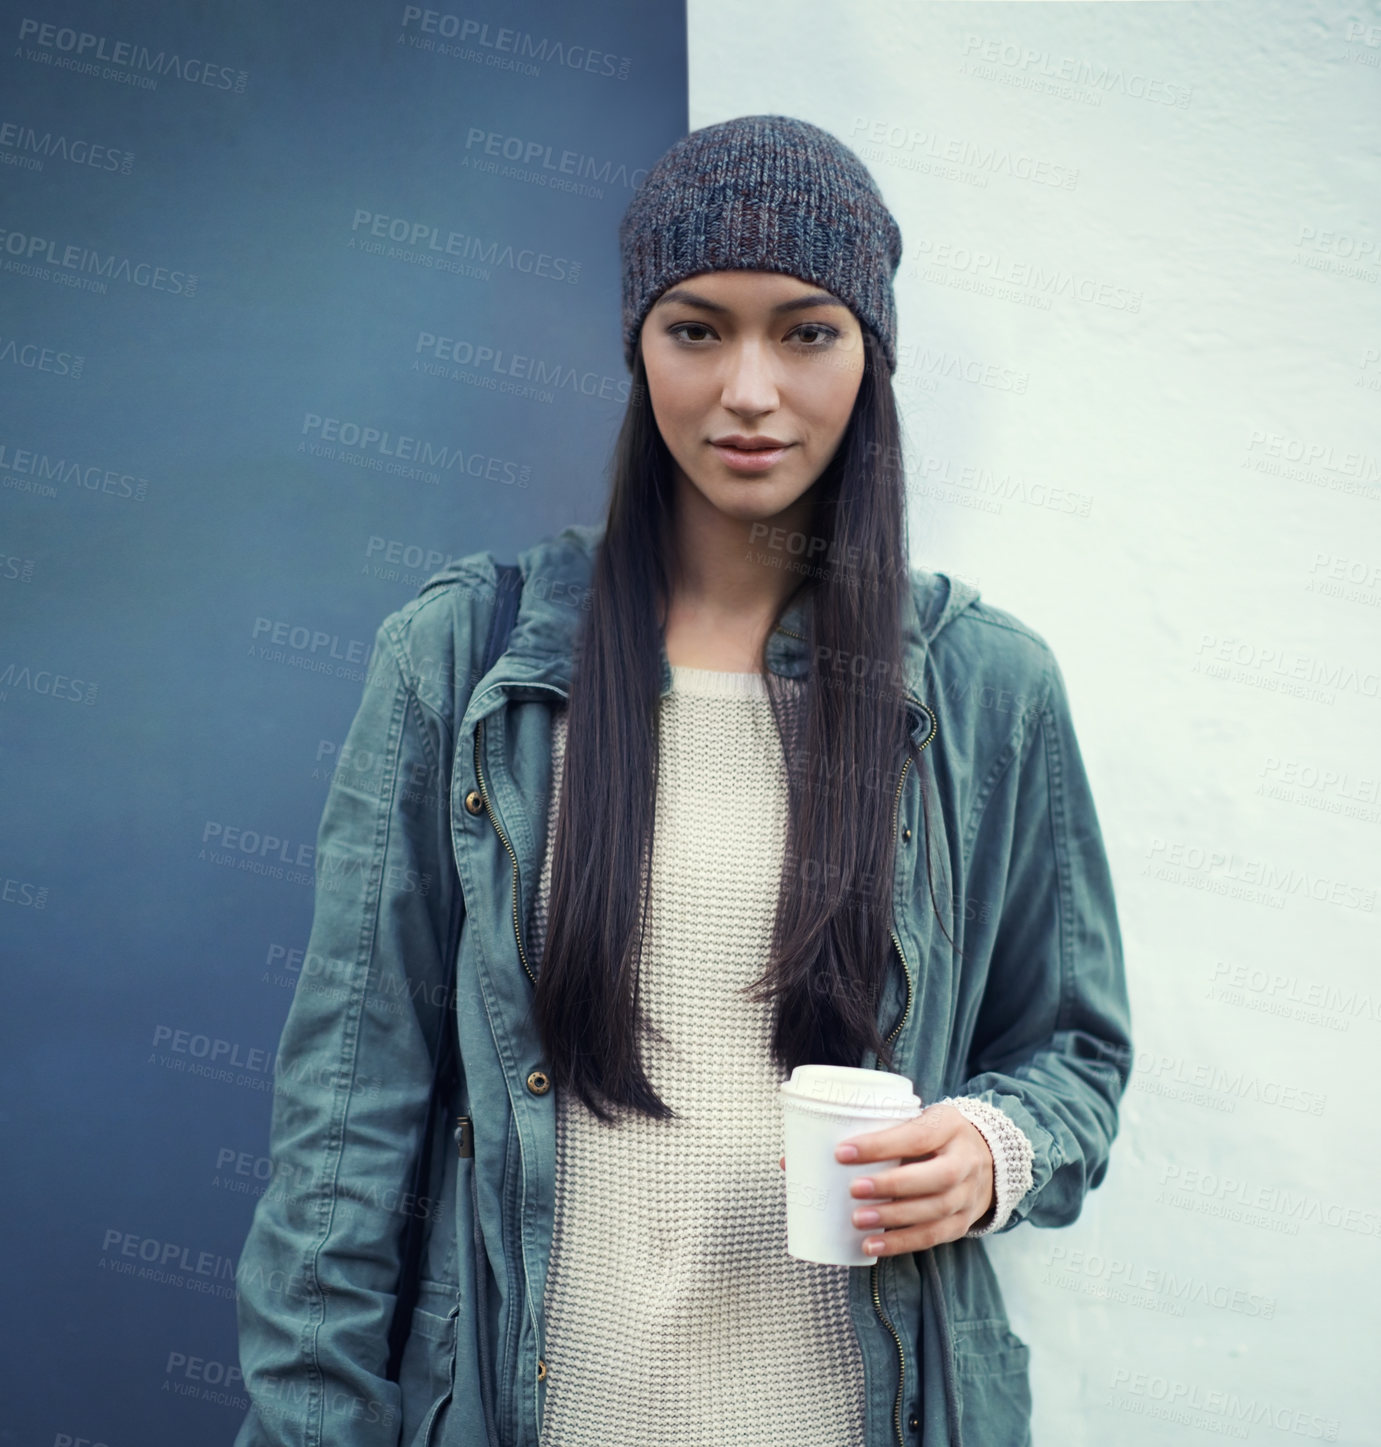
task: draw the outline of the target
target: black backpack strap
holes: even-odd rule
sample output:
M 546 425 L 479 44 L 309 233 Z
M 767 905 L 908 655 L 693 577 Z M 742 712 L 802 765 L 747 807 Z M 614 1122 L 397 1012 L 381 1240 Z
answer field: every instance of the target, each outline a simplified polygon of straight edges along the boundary
M 421 1148 L 413 1183 L 413 1199 L 420 1205 L 430 1181 L 431 1156 L 437 1116 L 458 1079 L 455 1057 L 454 1028 L 450 1016 L 454 1006 L 454 987 L 463 903 L 457 879 L 444 958 L 443 1022 Z M 404 1228 L 399 1281 L 394 1316 L 390 1326 L 387 1379 L 397 1381 L 402 1353 L 411 1328 L 411 1316 L 417 1300 L 417 1285 L 421 1268 L 422 1233 L 419 1215 L 409 1213 Z M 496 601 L 476 682 L 490 671 L 506 647 L 517 615 L 523 579 L 517 564 L 496 564 Z M 462 1144 L 457 1130 L 458 1147 Z
M 505 649 L 515 621 L 521 594 L 522 576 L 519 567 L 514 564 L 496 564 L 496 601 L 479 677 L 488 673 Z

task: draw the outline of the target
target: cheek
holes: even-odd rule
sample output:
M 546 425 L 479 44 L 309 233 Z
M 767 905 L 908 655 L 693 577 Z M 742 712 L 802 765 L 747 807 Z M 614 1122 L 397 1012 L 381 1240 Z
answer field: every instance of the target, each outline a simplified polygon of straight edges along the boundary
M 853 401 L 842 405 L 834 398 L 828 404 L 811 413 L 811 434 L 817 439 L 823 448 L 834 449 L 840 441 L 853 409 Z
M 677 389 L 673 378 L 669 376 L 660 359 L 649 359 L 645 353 L 644 361 L 650 405 L 659 428 L 665 433 L 671 430 L 675 424 Z
M 652 392 L 652 406 L 655 419 L 665 442 L 673 449 L 678 448 L 689 424 L 684 401 L 673 386 L 659 393 Z
M 842 378 L 837 374 L 821 378 L 803 401 L 819 432 L 833 441 L 838 441 L 849 422 L 858 392 L 861 375 Z
M 686 384 L 677 367 L 675 357 L 667 357 L 659 347 L 653 346 L 643 354 L 643 367 L 647 374 L 647 391 L 657 422 L 664 427 L 671 427 L 686 411 Z
M 665 440 L 673 447 L 679 437 L 696 431 L 701 408 L 692 380 L 676 367 L 674 361 L 669 364 L 661 357 L 650 366 L 645 357 L 649 396 L 654 416 Z

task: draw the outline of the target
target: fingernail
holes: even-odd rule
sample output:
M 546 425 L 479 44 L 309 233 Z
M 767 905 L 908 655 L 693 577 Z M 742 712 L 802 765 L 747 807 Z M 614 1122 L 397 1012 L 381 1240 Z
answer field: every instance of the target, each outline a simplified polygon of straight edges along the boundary
M 871 1196 L 875 1194 L 875 1183 L 869 1178 L 860 1178 L 851 1183 L 851 1191 L 860 1196 Z
M 837 1160 L 846 1163 L 858 1160 L 858 1147 L 846 1144 L 838 1146 L 836 1149 Z
M 864 1228 L 878 1224 L 880 1220 L 880 1212 L 874 1209 L 862 1209 L 854 1213 L 856 1227 Z
M 867 1239 L 864 1244 L 864 1250 L 870 1254 L 876 1254 L 880 1253 L 883 1247 L 883 1242 L 876 1239 Z

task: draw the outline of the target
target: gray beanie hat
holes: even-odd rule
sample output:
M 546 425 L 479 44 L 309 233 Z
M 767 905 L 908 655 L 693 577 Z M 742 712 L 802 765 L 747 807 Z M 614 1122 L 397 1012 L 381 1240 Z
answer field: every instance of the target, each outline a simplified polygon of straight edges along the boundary
M 787 116 L 755 114 L 704 127 L 678 139 L 649 172 L 633 196 L 618 229 L 622 259 L 622 321 L 625 358 L 631 371 L 639 330 L 649 309 L 666 287 L 700 272 L 737 269 L 783 272 L 825 288 L 842 301 L 879 337 L 890 373 L 896 370 L 896 321 L 892 282 L 902 254 L 901 232 L 864 163 L 836 137 L 813 124 Z

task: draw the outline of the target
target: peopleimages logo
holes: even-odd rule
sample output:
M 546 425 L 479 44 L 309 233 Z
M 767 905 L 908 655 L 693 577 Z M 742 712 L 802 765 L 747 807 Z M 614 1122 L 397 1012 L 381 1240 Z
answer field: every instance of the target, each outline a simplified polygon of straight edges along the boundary
M 1338 1442 L 1341 1428 L 1339 1419 L 1304 1410 L 1269 1396 L 1242 1395 L 1232 1390 L 1124 1367 L 1116 1370 L 1111 1384 L 1115 1395 L 1107 1402 L 1121 1410 L 1240 1439 L 1247 1439 L 1253 1426 L 1264 1424 L 1276 1430 L 1331 1442 Z
M 1048 309 L 1054 297 L 1139 314 L 1144 298 L 1140 290 L 995 251 L 921 237 L 914 243 L 911 273 L 927 280 L 1012 300 L 1020 292 L 1029 292 L 1030 303 Z
M 67 457 L 53 458 L 43 452 L 28 448 L 12 447 L 8 442 L 0 442 L 0 488 L 36 493 L 41 496 L 57 496 L 57 489 L 50 484 L 55 481 L 107 496 L 142 502 L 147 498 L 149 484 L 147 478 Z
M 453 230 L 443 233 L 440 227 L 423 221 L 385 215 L 365 208 L 354 209 L 348 246 L 371 255 L 379 255 L 445 270 L 464 266 L 497 267 L 572 284 L 579 282 L 582 263 L 529 247 L 515 247 L 510 243 Z M 487 273 L 479 272 L 480 279 L 488 279 Z
M 81 377 L 85 360 L 83 355 L 61 351 L 33 342 L 22 342 L 12 337 L 0 335 L 0 363 L 77 379 Z
M 926 162 L 938 161 L 977 173 L 979 182 L 985 187 L 989 176 L 1003 176 L 1072 191 L 1077 187 L 1080 170 L 1020 151 L 1015 152 L 997 144 L 986 143 L 868 117 L 855 116 L 852 137 L 862 159 L 900 166 L 904 169 L 927 170 Z
M 1313 870 L 1259 856 L 1246 856 L 1234 849 L 1192 841 L 1169 840 L 1155 836 L 1148 847 L 1143 874 L 1173 882 L 1188 882 L 1192 878 L 1210 879 L 1224 886 L 1230 882 L 1259 887 L 1262 892 L 1280 897 L 1281 901 L 1299 893 L 1316 901 L 1374 914 L 1377 894 L 1376 887 L 1345 881 Z M 1208 891 L 1221 894 L 1231 892 L 1225 887 Z M 1200 882 L 1193 887 L 1207 887 Z
M 363 683 L 374 654 L 374 642 L 364 639 L 349 639 L 335 633 L 287 620 L 261 616 L 255 619 L 245 656 L 258 662 L 279 664 L 305 672 Z
M 1234 637 L 1220 638 L 1216 634 L 1202 633 L 1193 671 L 1204 673 L 1211 677 L 1228 677 L 1254 682 L 1263 677 L 1271 685 L 1297 682 L 1374 699 L 1381 699 L 1381 669 L 1371 669 L 1348 662 L 1326 659 L 1313 655 L 1299 655 L 1286 648 Z
M 18 231 L 0 229 L 0 250 L 5 256 L 4 269 L 15 274 L 36 276 L 42 279 L 73 280 L 69 273 L 90 274 L 99 281 L 91 280 L 85 289 L 105 292 L 107 281 L 123 281 L 142 288 L 191 298 L 197 294 L 198 278 L 196 274 L 72 243 L 66 244 L 51 238 Z M 57 275 L 50 277 L 46 268 L 55 268 Z
M 496 390 L 507 391 L 519 381 L 530 382 L 539 387 L 561 390 L 603 400 L 628 401 L 630 379 L 608 375 L 592 369 L 576 366 L 565 359 L 514 352 L 479 341 L 446 336 L 424 331 L 418 333 L 414 350 L 417 356 L 426 360 L 414 361 L 414 368 L 425 372 L 451 364 L 480 376 L 494 375 Z
M 186 83 L 239 94 L 247 88 L 248 78 L 246 71 L 165 50 L 152 51 L 145 45 L 25 17 L 19 20 L 18 38 L 40 48 L 28 54 L 31 59 L 41 55 L 45 62 L 86 73 L 101 74 L 110 79 L 136 78 L 145 82 L 145 88 L 154 88 L 158 77 L 171 76 Z
M 908 342 L 897 344 L 898 366 L 919 371 L 923 376 L 962 381 L 970 384 L 1025 395 L 1031 378 L 1025 371 L 946 350 L 934 350 Z
M 504 160 L 523 168 L 540 170 L 621 187 L 630 190 L 636 189 L 647 173 L 647 167 L 629 169 L 625 164 L 568 149 L 558 149 L 548 142 L 508 135 L 471 126 L 466 133 L 465 152 Z
M 40 666 L 36 668 L 25 662 L 10 661 L 0 672 L 0 702 L 8 701 L 12 689 L 53 699 L 87 705 L 96 704 L 99 685 Z
M 985 70 L 1001 68 L 1012 75 L 1041 79 L 1090 90 L 1100 95 L 1111 94 L 1187 109 L 1193 96 L 1192 87 L 1176 84 L 1142 72 L 1068 56 L 1061 56 L 1010 40 L 970 33 L 965 38 L 962 49 L 965 61 L 980 78 L 988 78 Z
M 549 61 L 564 68 L 603 78 L 627 80 L 631 72 L 631 59 L 589 45 L 554 39 L 448 12 L 405 4 L 402 14 L 402 30 L 398 40 L 414 48 L 532 76 L 541 75 L 541 64 Z
M 300 442 L 297 450 L 328 459 L 352 462 L 385 472 L 437 483 L 443 476 L 466 476 L 526 488 L 530 478 L 530 466 L 455 445 L 439 443 L 407 434 L 396 433 L 362 422 L 306 412 L 300 429 L 305 441 Z M 403 465 L 416 462 L 416 468 Z
M 0 122 L 0 163 L 17 165 L 24 169 L 43 170 L 46 159 L 56 159 L 78 166 L 127 175 L 132 171 L 134 160 L 132 152 L 46 130 L 41 132 L 32 126 L 12 121 Z

